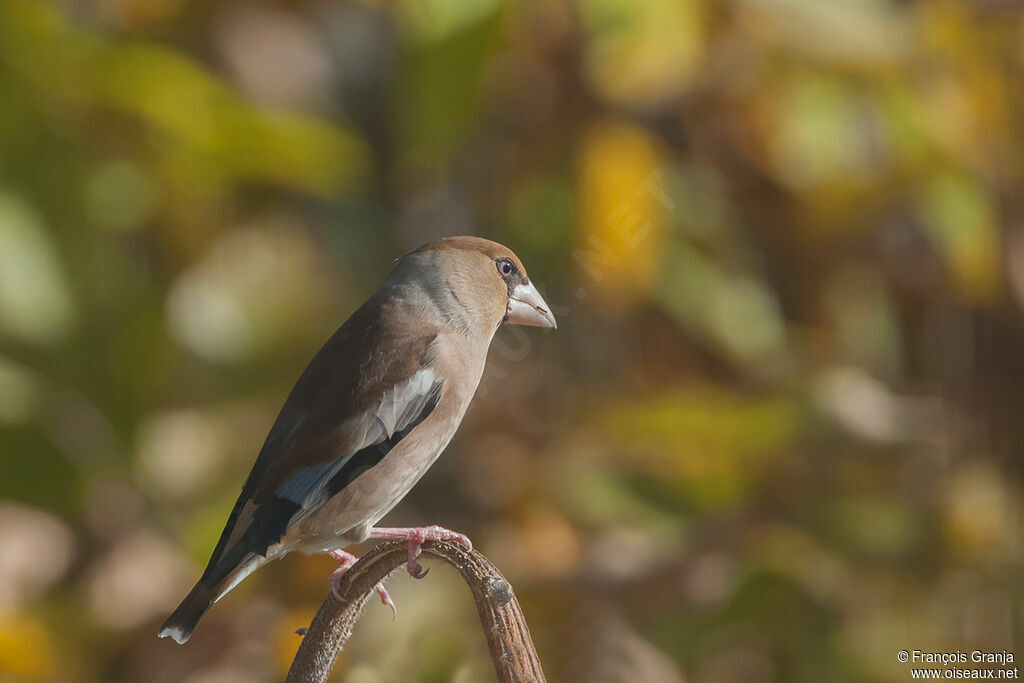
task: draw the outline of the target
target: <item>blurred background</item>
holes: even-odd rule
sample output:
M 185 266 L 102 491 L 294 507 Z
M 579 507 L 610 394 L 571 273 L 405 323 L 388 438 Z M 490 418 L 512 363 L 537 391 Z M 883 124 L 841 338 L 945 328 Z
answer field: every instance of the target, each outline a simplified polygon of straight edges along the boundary
M 506 328 L 497 335 L 479 393 L 453 445 L 386 523 L 439 523 L 465 532 L 508 576 L 523 604 L 551 680 L 721 683 L 909 680 L 897 650 L 1023 650 L 1022 518 L 1024 342 L 1024 8 L 1010 0 L 522 0 L 187 2 L 183 0 L 0 0 L 0 680 L 225 683 L 280 680 L 328 584 L 330 558 L 293 556 L 263 568 L 212 609 L 186 647 L 155 638 L 158 627 L 199 575 L 278 408 L 311 355 L 382 279 L 395 256 L 440 236 L 473 232 L 511 245 L 556 310 L 558 332 Z M 389 583 L 399 614 L 372 602 L 336 669 L 336 681 L 487 681 L 494 675 L 469 594 L 453 571 L 437 566 L 422 583 L 396 573 Z

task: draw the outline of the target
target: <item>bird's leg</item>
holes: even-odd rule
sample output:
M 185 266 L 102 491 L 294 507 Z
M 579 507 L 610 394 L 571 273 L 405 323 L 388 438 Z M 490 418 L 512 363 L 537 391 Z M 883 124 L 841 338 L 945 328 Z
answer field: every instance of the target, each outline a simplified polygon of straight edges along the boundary
M 331 590 L 335 597 L 341 600 L 342 598 L 339 592 L 339 586 L 342 575 L 358 561 L 358 558 L 352 554 L 342 550 L 334 550 L 329 552 L 330 556 L 339 563 L 339 569 L 332 573 L 329 582 Z M 375 589 L 383 604 L 390 606 L 393 612 L 393 617 L 397 618 L 397 608 L 391 597 L 382 582 L 377 582 Z
M 472 544 L 466 535 L 434 525 L 425 527 L 400 527 L 396 528 L 380 527 L 371 528 L 368 538 L 381 539 L 392 539 L 407 540 L 409 553 L 407 567 L 409 574 L 414 578 L 422 578 L 426 576 L 428 570 L 424 570 L 417 561 L 417 557 L 420 555 L 422 543 L 429 540 L 448 540 L 455 541 L 472 551 Z

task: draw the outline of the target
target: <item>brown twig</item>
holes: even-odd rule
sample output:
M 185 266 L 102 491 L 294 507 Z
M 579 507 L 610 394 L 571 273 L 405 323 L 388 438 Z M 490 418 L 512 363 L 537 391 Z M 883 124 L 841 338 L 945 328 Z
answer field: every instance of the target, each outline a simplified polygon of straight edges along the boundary
M 479 552 L 467 550 L 455 542 L 431 541 L 423 544 L 422 552 L 442 559 L 457 569 L 469 586 L 474 598 L 499 681 L 503 683 L 545 681 L 545 677 L 523 614 L 511 586 L 494 565 Z M 375 585 L 407 560 L 407 545 L 401 541 L 389 541 L 378 545 L 368 552 L 344 574 L 339 586 L 340 600 L 328 593 L 305 635 L 286 678 L 286 683 L 324 683 L 330 675 L 338 655 L 350 635 Z

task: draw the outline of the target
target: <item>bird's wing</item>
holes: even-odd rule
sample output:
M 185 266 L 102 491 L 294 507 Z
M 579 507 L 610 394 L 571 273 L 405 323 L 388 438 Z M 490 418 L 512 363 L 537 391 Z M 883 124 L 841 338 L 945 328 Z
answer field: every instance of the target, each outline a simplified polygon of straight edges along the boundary
M 317 509 L 363 472 L 378 463 L 399 441 L 432 412 L 440 397 L 443 382 L 431 367 L 422 367 L 404 383 L 395 386 L 382 397 L 378 404 L 355 419 L 358 424 L 349 428 L 351 432 L 364 433 L 363 437 L 355 452 L 326 461 L 304 466 L 275 490 L 275 497 L 297 503 L 300 507 L 289 521 L 288 526 L 299 522 Z
M 220 582 L 250 554 L 265 555 L 269 547 L 278 542 L 290 526 L 304 519 L 386 455 L 406 435 L 435 409 L 444 384 L 430 362 L 434 333 L 411 336 L 400 332 L 411 327 L 402 320 L 401 312 L 391 311 L 386 317 L 372 299 L 355 312 L 315 356 L 294 387 L 267 438 L 200 581 L 210 585 Z

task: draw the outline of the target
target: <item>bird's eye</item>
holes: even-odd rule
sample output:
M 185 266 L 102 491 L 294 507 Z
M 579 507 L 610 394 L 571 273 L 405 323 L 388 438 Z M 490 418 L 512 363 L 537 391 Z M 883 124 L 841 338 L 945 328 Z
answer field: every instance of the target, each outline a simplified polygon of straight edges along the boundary
M 513 264 L 507 259 L 504 259 L 498 262 L 498 267 L 499 271 L 503 276 L 507 276 L 511 274 L 514 268 Z

